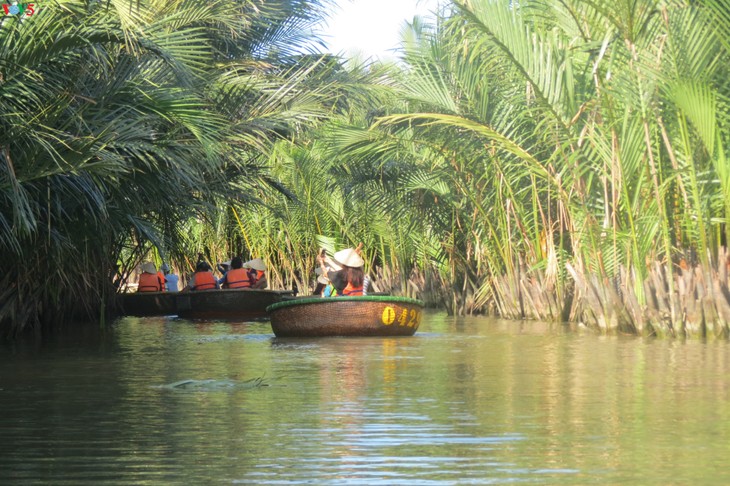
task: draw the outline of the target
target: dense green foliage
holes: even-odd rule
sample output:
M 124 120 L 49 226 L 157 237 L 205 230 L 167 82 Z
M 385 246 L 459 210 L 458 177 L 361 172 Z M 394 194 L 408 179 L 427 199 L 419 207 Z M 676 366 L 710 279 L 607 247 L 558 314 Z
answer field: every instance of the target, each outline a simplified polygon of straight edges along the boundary
M 295 228 L 298 240 L 307 227 L 313 238 L 313 216 L 335 215 L 326 229 L 316 233 L 346 237 L 343 245 L 365 240 L 370 261 L 391 266 L 405 278 L 415 266 L 444 286 L 443 301 L 452 312 L 495 312 L 505 316 L 584 321 L 608 329 L 678 333 L 716 321 L 716 332 L 727 332 L 727 282 L 722 278 L 730 212 L 730 175 L 724 147 L 728 145 L 728 2 L 644 1 L 603 2 L 536 0 L 516 3 L 496 0 L 461 0 L 447 6 L 434 26 L 416 21 L 404 41 L 403 69 L 387 78 L 393 90 L 376 105 L 365 106 L 354 116 L 325 126 L 317 149 L 286 154 L 297 162 L 280 177 L 296 189 L 300 181 L 313 181 L 299 194 L 311 216 L 283 210 L 285 227 Z M 725 302 L 722 309 L 689 317 L 687 305 L 704 300 L 708 288 L 710 300 Z M 694 266 L 702 276 L 688 280 L 686 270 Z M 689 288 L 677 289 L 683 268 Z M 335 181 L 324 190 L 322 180 Z
M 410 163 L 399 170 L 403 183 L 393 190 L 382 184 L 384 206 L 406 191 L 441 242 L 441 262 L 448 262 L 454 284 L 464 289 L 462 310 L 492 305 L 503 315 L 585 320 L 585 310 L 575 310 L 573 283 L 593 278 L 635 300 L 637 310 L 657 295 L 646 295 L 645 285 L 655 262 L 663 263 L 660 275 L 671 315 L 660 316 L 653 326 L 681 334 L 686 322 L 676 295 L 675 263 L 699 265 L 711 287 L 714 269 L 726 266 L 720 249 L 728 240 L 730 209 L 730 173 L 724 147 L 728 146 L 728 2 L 642 1 L 590 2 L 457 0 L 452 14 L 431 29 L 416 25 L 406 43 L 408 68 L 400 91 L 410 109 L 379 118 L 372 129 L 346 148 L 355 157 L 379 159 L 378 172 L 393 159 Z M 610 325 L 629 330 L 649 324 L 643 315 L 633 315 L 623 315 Z M 536 304 L 525 284 L 550 297 L 545 305 Z M 403 148 L 408 146 L 415 156 L 403 160 Z M 517 299 L 522 307 L 511 313 L 510 308 Z M 590 312 L 610 314 L 611 310 L 593 308 Z M 379 174 L 371 171 L 369 181 L 378 180 Z
M 678 279 L 684 268 L 699 268 L 697 285 L 716 290 L 709 300 L 726 299 L 724 248 L 730 233 L 730 169 L 727 162 L 730 1 L 651 0 L 602 2 L 580 0 L 454 0 L 434 23 L 414 22 L 404 39 L 404 53 L 400 65 L 356 65 L 300 51 L 312 41 L 306 28 L 321 4 L 304 1 L 158 2 L 61 3 L 22 21 L 7 18 L 0 29 L 2 157 L 0 217 L 0 249 L 6 263 L 0 317 L 11 332 L 76 313 L 103 315 L 118 261 L 123 277 L 143 258 L 171 261 L 184 273 L 200 251 L 212 262 L 238 253 L 267 259 L 272 286 L 309 287 L 315 251 L 322 245 L 331 251 L 364 242 L 367 267 L 385 289 L 408 295 L 427 295 L 453 312 L 495 312 L 504 316 L 583 321 L 607 329 L 684 332 L 689 322 Z M 730 316 L 710 316 L 704 308 L 700 326 L 714 319 L 726 333 Z
M 331 113 L 326 79 L 334 64 L 330 59 L 305 52 L 307 27 L 317 18 L 321 3 L 300 0 L 211 2 L 153 0 L 142 2 L 115 1 L 90 3 L 75 0 L 40 5 L 32 17 L 5 17 L 0 29 L 1 127 L 0 253 L 4 262 L 0 298 L 0 321 L 4 335 L 77 317 L 104 318 L 119 264 L 123 276 L 154 246 L 156 254 L 183 262 L 183 256 L 198 251 L 193 222 L 210 227 L 219 216 L 221 202 L 255 200 L 255 190 L 269 182 L 260 168 L 275 140 L 294 137 L 306 125 Z

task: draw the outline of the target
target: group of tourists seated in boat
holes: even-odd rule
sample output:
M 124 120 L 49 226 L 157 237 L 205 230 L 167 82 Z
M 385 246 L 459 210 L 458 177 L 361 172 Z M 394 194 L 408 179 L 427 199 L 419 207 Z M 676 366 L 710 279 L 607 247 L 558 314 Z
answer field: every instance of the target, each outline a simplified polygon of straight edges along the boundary
M 197 263 L 195 271 L 188 284 L 182 291 L 193 291 L 219 289 L 240 289 L 245 288 L 262 289 L 267 286 L 267 280 L 265 275 L 266 265 L 259 257 L 244 263 L 240 257 L 234 257 L 231 261 L 224 264 L 222 270 L 223 276 L 219 279 L 215 277 L 209 264 L 202 260 Z M 159 272 L 153 263 L 145 262 L 142 267 L 138 282 L 138 292 L 178 291 L 178 276 L 170 273 L 169 268 L 163 264 Z
M 166 264 L 163 264 L 158 272 L 156 265 L 151 262 L 147 262 L 142 265 L 141 272 L 138 281 L 138 292 L 162 292 L 167 291 L 174 292 L 178 291 L 178 284 L 179 280 L 177 275 L 170 273 L 169 268 Z
M 360 254 L 361 245 L 357 249 L 349 248 L 338 251 L 330 259 L 323 251 L 318 255 L 317 286 L 314 293 L 323 297 L 350 296 L 366 296 L 369 279 L 364 273 L 364 261 Z M 236 256 L 228 262 L 218 265 L 218 269 L 222 274 L 221 278 L 216 278 L 210 265 L 202 260 L 198 261 L 195 271 L 184 291 L 195 291 L 219 289 L 264 289 L 267 285 L 266 273 L 267 268 L 261 258 L 253 259 L 244 263 L 241 257 Z M 178 291 L 178 277 L 170 273 L 168 266 L 163 264 L 159 272 L 153 263 L 147 262 L 142 265 L 138 288 L 138 292 Z
M 314 293 L 323 297 L 350 296 L 359 296 L 366 295 L 367 291 L 368 277 L 363 273 L 364 261 L 360 255 L 360 246 L 356 249 L 349 248 L 336 252 L 331 259 L 325 255 L 323 250 L 318 256 L 319 267 L 316 271 L 318 284 Z
M 222 270 L 223 275 L 220 279 L 216 279 L 212 272 L 210 265 L 206 262 L 202 261 L 197 264 L 195 272 L 188 285 L 187 289 L 194 291 L 201 290 L 222 289 L 242 289 L 246 288 L 259 289 L 264 289 L 267 285 L 267 280 L 265 275 L 266 267 L 263 261 L 259 258 L 254 259 L 244 263 L 240 257 L 234 257 L 231 261 L 221 265 L 219 270 Z

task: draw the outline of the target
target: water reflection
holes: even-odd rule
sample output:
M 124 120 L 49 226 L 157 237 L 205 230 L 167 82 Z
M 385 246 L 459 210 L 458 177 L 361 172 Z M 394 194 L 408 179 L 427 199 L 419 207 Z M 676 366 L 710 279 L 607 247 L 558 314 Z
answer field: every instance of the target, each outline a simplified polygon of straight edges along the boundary
M 514 482 L 565 484 L 638 482 L 642 484 L 728 483 L 730 475 L 725 466 L 730 408 L 730 356 L 726 342 L 677 341 L 598 336 L 543 323 L 448 318 L 441 314 L 429 314 L 414 337 L 386 338 L 276 339 L 267 322 L 193 322 L 176 319 L 123 318 L 108 330 L 85 329 L 40 342 L 22 342 L 0 348 L 0 429 L 0 483 L 112 483 L 367 484 L 475 484 Z

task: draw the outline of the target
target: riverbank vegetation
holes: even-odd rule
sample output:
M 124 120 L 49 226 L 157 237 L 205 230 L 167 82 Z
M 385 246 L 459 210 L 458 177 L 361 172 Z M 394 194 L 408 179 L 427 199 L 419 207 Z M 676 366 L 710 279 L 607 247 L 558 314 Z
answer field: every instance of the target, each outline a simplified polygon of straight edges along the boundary
M 114 303 L 114 281 L 154 248 L 157 253 L 182 263 L 188 254 L 190 239 L 201 232 L 193 226 L 212 227 L 231 202 L 253 201 L 258 189 L 276 187 L 263 168 L 272 140 L 294 136 L 314 120 L 332 115 L 329 77 L 338 65 L 330 57 L 309 53 L 303 29 L 319 18 L 320 3 L 308 1 L 193 2 L 164 0 L 91 2 L 71 1 L 39 5 L 32 16 L 4 17 L 0 32 L 1 123 L 0 180 L 0 249 L 3 263 L 0 308 L 3 335 L 11 335 L 29 329 L 37 331 L 75 319 L 103 320 Z
M 629 1 L 625 2 L 454 0 L 434 22 L 415 21 L 405 35 L 401 63 L 359 65 L 318 53 L 308 28 L 325 6 L 323 2 L 294 1 L 191 4 L 184 2 L 69 2 L 45 8 L 23 22 L 7 18 L 0 28 L 3 131 L 0 221 L 4 268 L 0 315 L 4 335 L 51 326 L 75 316 L 100 319 L 114 307 L 114 281 L 125 277 L 142 258 L 164 259 L 185 273 L 198 252 L 215 262 L 238 252 L 267 259 L 273 285 L 308 289 L 316 251 L 364 243 L 366 262 L 377 289 L 420 297 L 455 314 L 479 313 L 577 323 L 602 331 L 683 336 L 728 336 L 730 321 L 727 242 L 730 205 L 730 167 L 727 162 L 730 1 Z

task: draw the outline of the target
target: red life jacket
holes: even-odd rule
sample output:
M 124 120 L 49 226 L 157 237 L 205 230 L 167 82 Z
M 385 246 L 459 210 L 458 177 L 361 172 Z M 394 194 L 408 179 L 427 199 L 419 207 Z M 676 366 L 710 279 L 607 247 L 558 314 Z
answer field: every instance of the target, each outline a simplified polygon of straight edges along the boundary
M 157 275 L 144 272 L 140 275 L 138 285 L 138 292 L 157 292 L 162 291 L 162 286 Z
M 251 285 L 253 285 L 257 283 L 263 276 L 264 278 L 264 271 L 259 271 L 251 268 L 249 276 L 252 280 Z
M 161 289 L 162 292 L 166 291 L 166 284 L 165 286 L 166 279 L 163 272 L 162 271 L 158 271 L 157 273 L 157 277 L 160 283 Z
M 341 295 L 344 296 L 362 296 L 363 294 L 363 286 L 355 287 L 353 287 L 351 283 L 348 283 Z
M 232 269 L 227 272 L 224 285 L 225 286 L 232 289 L 239 288 L 250 288 L 252 284 L 249 278 L 247 270 L 242 268 L 238 268 L 236 269 Z
M 194 280 L 195 284 L 192 290 L 201 290 L 216 289 L 216 279 L 210 271 L 203 271 L 201 272 L 196 272 L 194 275 Z

